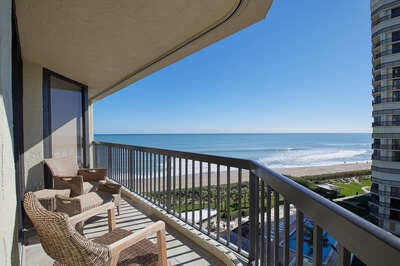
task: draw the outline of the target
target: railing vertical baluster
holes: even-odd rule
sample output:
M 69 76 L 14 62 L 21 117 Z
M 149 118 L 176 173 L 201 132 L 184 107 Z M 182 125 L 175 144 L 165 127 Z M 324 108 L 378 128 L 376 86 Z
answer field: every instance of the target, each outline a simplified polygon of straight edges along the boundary
M 142 153 L 139 149 L 138 152 L 138 172 L 139 170 L 138 175 L 138 194 L 142 195 L 141 194 L 141 188 L 142 172 Z
M 173 173 L 172 177 L 173 179 L 172 181 L 173 185 L 172 202 L 171 207 L 172 205 L 172 209 L 175 215 L 176 211 L 175 213 L 176 203 L 176 157 L 174 156 L 172 157 L 173 163 Z
M 137 151 L 135 148 L 134 153 L 134 192 L 137 193 L 138 191 L 138 179 L 137 181 L 138 174 L 137 176 L 138 170 L 138 162 Z
M 268 266 L 272 265 L 272 255 L 271 238 L 272 234 L 271 231 L 272 227 L 271 216 L 272 203 L 271 196 L 272 190 L 270 186 L 267 186 L 267 205 L 266 209 L 267 213 L 267 224 L 266 228 L 267 234 L 267 241 L 266 239 L 267 245 L 266 249 L 267 248 L 266 252 L 267 258 L 267 264 Z
M 146 152 L 144 151 L 142 151 L 142 183 L 141 181 L 142 187 L 142 194 L 144 197 L 145 193 L 145 185 L 146 173 L 145 169 L 146 163 L 146 155 L 145 157 Z
M 304 233 L 304 215 L 297 207 L 296 212 L 296 265 L 298 266 L 302 266 L 303 264 L 303 253 Z
M 157 194 L 158 198 L 158 205 L 161 206 L 161 156 L 162 155 L 158 154 L 158 196 Z
M 153 166 L 152 168 L 153 162 L 153 157 L 151 151 L 149 154 L 150 165 L 149 163 L 149 181 L 148 179 L 149 185 L 149 197 L 151 200 L 152 202 L 152 187 L 153 189 L 152 185 L 153 175 L 152 177 L 152 172 Z
M 131 192 L 133 188 L 133 154 L 132 149 L 129 149 L 129 188 Z
M 265 265 L 265 256 L 266 258 L 265 249 L 265 185 L 264 181 L 261 181 L 261 199 L 260 201 L 261 205 L 260 210 L 261 222 L 260 220 L 261 228 L 261 246 L 260 255 L 261 253 L 260 263 L 261 265 Z
M 112 174 L 112 146 L 110 145 L 108 145 L 108 168 L 107 166 L 108 170 L 108 174 L 110 179 L 113 179 Z
M 238 236 L 237 241 L 238 251 L 240 254 L 242 247 L 242 228 L 241 224 L 242 216 L 242 169 L 240 168 L 238 168 L 238 200 L 238 211 L 239 209 L 238 218 Z
M 199 225 L 200 231 L 202 231 L 202 225 L 203 219 L 202 219 L 203 201 L 203 182 L 202 164 L 203 164 L 201 160 L 199 163 L 199 190 L 200 196 L 199 194 L 200 200 L 199 216 L 199 220 L 200 224 Z
M 196 225 L 195 224 L 194 219 L 195 221 L 195 209 L 194 211 L 195 205 L 194 207 L 195 201 L 195 162 L 196 161 L 192 160 L 192 204 L 191 202 L 192 210 L 192 226 Z
M 221 215 L 220 210 L 221 212 L 220 203 L 221 205 L 220 188 L 220 166 L 218 163 L 217 168 L 217 202 L 216 206 L 217 210 L 217 240 L 221 239 L 220 238 L 220 221 Z
M 231 220 L 230 213 L 230 203 L 231 195 L 230 173 L 230 166 L 227 166 L 227 172 L 226 174 L 227 182 L 226 205 L 227 222 L 226 223 L 227 232 L 226 234 L 227 246 L 231 245 L 230 244 L 230 224 Z
M 350 266 L 350 262 L 351 256 L 350 252 L 341 244 L 339 242 L 338 247 L 338 257 L 339 261 L 338 265 L 343 266 Z
M 187 224 L 188 214 L 188 160 L 189 159 L 185 158 L 185 221 Z
M 314 221 L 313 234 L 313 265 L 316 266 L 321 266 L 322 264 L 322 230 Z
M 156 164 L 157 160 L 156 153 L 154 153 L 153 156 L 153 187 L 154 185 L 153 192 L 153 202 L 156 203 L 157 201 L 157 162 Z
M 285 198 L 284 203 L 284 238 L 283 257 L 283 264 L 284 266 L 288 266 L 290 261 L 289 260 L 289 240 L 290 220 L 290 205 L 289 203 Z
M 167 156 L 167 200 L 166 204 L 167 212 L 170 213 L 171 211 L 171 157 L 169 156 Z
M 166 186 L 166 173 L 168 166 L 166 166 L 166 157 L 167 156 L 163 155 L 163 166 L 162 170 L 163 174 L 163 191 L 162 195 L 163 201 L 163 208 L 165 208 L 167 202 L 166 201 L 168 195 L 165 193 L 167 193 Z
M 249 236 L 249 264 L 254 265 L 258 265 L 258 258 L 257 254 L 258 244 L 258 229 L 259 227 L 257 222 L 259 213 L 258 206 L 258 178 L 251 170 L 249 174 L 250 198 L 250 214 L 249 219 L 250 223 Z
M 277 266 L 279 265 L 279 194 L 274 189 L 274 265 Z
M 179 218 L 182 219 L 181 211 L 182 213 L 181 204 L 182 188 L 182 161 L 180 156 L 179 159 L 179 191 L 178 195 L 179 201 L 178 205 L 179 211 Z
M 150 163 L 150 154 L 148 151 L 146 154 L 146 197 L 149 198 L 150 198 L 150 192 L 149 188 L 150 180 L 150 168 L 151 170 Z
M 208 214 L 207 227 L 207 234 L 210 235 L 210 228 L 211 208 L 211 167 L 210 163 L 208 163 L 208 167 L 207 171 L 208 171 L 207 179 L 208 191 L 207 196 L 208 196 L 207 200 L 208 206 L 207 205 L 208 210 Z

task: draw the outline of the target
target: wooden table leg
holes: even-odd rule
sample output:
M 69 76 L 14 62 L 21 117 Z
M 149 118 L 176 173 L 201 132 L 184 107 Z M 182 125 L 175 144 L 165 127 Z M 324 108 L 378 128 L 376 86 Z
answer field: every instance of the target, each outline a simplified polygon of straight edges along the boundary
M 110 232 L 115 229 L 116 225 L 115 224 L 115 208 L 112 208 L 107 210 L 108 212 L 108 222 L 109 232 Z

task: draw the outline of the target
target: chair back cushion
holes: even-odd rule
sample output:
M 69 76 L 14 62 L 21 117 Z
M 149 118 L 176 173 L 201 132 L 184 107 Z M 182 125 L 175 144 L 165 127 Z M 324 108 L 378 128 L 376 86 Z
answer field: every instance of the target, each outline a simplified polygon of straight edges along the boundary
M 50 169 L 52 176 L 73 176 L 77 175 L 79 167 L 78 166 L 76 159 L 72 158 L 64 157 L 66 158 L 57 158 L 45 159 L 45 163 L 48 167 Z
M 27 192 L 24 197 L 24 207 L 26 212 L 34 225 L 40 239 L 41 244 L 46 253 L 59 264 L 66 265 L 107 265 L 110 259 L 110 251 L 107 246 L 92 241 L 86 238 L 76 231 L 75 227 L 70 223 L 67 215 L 60 212 L 52 212 L 45 209 L 40 203 L 36 197 L 32 192 Z

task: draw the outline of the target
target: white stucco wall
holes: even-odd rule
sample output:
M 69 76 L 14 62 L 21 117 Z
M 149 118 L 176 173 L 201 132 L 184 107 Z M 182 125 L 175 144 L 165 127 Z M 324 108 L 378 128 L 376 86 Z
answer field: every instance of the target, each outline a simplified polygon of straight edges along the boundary
M 23 65 L 23 91 L 24 140 L 24 152 L 25 180 L 25 187 L 26 191 L 37 190 L 43 188 L 44 184 L 43 171 L 43 165 L 42 163 L 44 158 L 43 149 L 43 109 L 42 86 L 42 81 L 43 71 L 41 66 L 24 60 Z
M 0 0 L 0 203 L 2 216 L 0 220 L 0 265 L 11 265 L 16 213 L 15 169 L 14 165 L 12 132 L 13 128 L 12 107 L 12 65 L 11 42 L 12 38 L 11 17 L 11 0 Z

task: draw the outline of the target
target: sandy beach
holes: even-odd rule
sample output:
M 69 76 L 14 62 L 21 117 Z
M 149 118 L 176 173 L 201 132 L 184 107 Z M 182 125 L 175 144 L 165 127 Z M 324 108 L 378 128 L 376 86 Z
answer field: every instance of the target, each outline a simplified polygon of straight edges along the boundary
M 345 163 L 333 165 L 325 166 L 315 166 L 303 167 L 299 167 L 280 169 L 272 169 L 284 175 L 288 175 L 294 177 L 310 176 L 314 175 L 327 174 L 356 171 L 365 170 L 371 170 L 371 162 L 361 162 L 359 163 Z
M 334 165 L 324 166 L 318 166 L 300 167 L 280 169 L 272 169 L 275 171 L 280 173 L 284 175 L 289 175 L 292 177 L 299 177 L 316 175 L 327 174 L 365 170 L 369 170 L 371 167 L 371 163 L 346 163 Z M 170 181 L 173 189 L 174 185 L 176 189 L 179 189 L 179 183 L 184 190 L 187 181 L 187 188 L 188 186 L 189 190 L 192 186 L 197 187 L 201 186 L 206 187 L 208 186 L 208 173 L 203 173 L 201 178 L 197 173 L 194 178 L 189 173 L 187 180 L 183 174 L 180 179 L 177 174 L 175 180 Z M 232 169 L 230 173 L 229 179 L 231 184 L 238 183 L 238 169 Z M 227 172 L 220 171 L 220 185 L 224 185 L 228 183 L 228 177 Z M 217 174 L 213 171 L 210 175 L 210 185 L 217 185 Z M 249 180 L 249 174 L 247 170 L 242 170 L 242 182 L 245 182 Z M 160 185 L 160 190 L 163 191 L 163 179 L 161 176 Z M 158 188 L 158 178 L 156 178 L 156 185 Z M 152 188 L 155 184 L 152 182 Z M 193 185 L 192 184 L 193 178 L 194 180 Z M 150 182 L 148 184 L 150 187 Z

